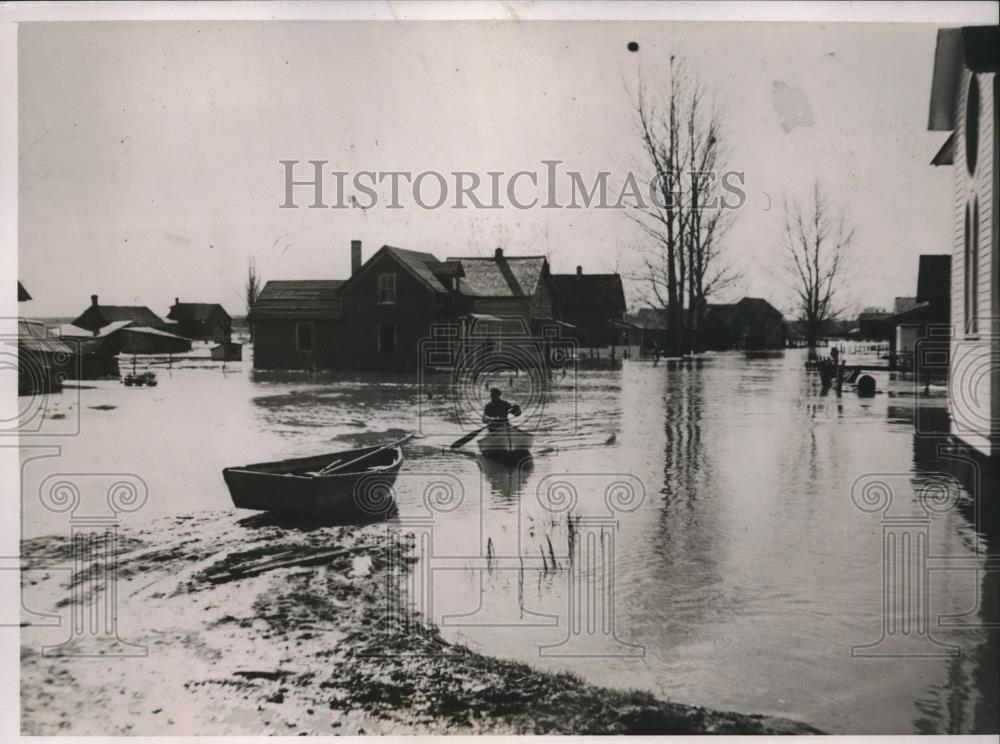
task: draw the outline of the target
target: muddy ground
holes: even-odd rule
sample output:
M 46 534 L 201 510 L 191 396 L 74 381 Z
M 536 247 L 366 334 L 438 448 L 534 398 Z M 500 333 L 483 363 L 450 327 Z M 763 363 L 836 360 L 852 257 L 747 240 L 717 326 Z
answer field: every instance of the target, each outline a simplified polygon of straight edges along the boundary
M 409 609 L 391 613 L 389 600 L 412 558 L 393 549 L 385 526 L 304 528 L 275 524 L 262 517 L 238 520 L 229 513 L 174 519 L 119 534 L 117 596 L 119 645 L 109 646 L 89 634 L 57 649 L 63 656 L 42 655 L 42 646 L 63 644 L 70 635 L 67 615 L 75 603 L 91 613 L 92 573 L 70 571 L 72 551 L 68 537 L 37 538 L 23 543 L 25 612 L 22 630 L 21 722 L 23 734 L 409 734 L 818 733 L 811 727 L 794 721 L 711 710 L 664 701 L 643 692 L 598 688 L 570 674 L 549 674 L 522 664 L 487 657 L 447 642 Z M 51 627 L 40 612 L 64 617 L 59 627 Z

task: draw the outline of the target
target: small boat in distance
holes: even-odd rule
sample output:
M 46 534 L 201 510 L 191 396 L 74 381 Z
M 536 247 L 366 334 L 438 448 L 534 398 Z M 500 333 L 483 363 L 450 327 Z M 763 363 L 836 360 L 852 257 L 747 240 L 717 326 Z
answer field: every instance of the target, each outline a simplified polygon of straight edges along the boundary
M 327 521 L 370 521 L 386 517 L 395 507 L 393 486 L 403 461 L 401 444 L 411 437 L 407 437 L 390 444 L 307 457 L 261 463 L 223 469 L 223 476 L 234 504 L 238 508 L 266 511 L 287 516 L 304 517 Z
M 530 456 L 534 437 L 532 433 L 519 428 L 511 424 L 506 424 L 493 428 L 489 428 L 477 441 L 480 452 L 485 457 L 500 461 L 514 466 Z

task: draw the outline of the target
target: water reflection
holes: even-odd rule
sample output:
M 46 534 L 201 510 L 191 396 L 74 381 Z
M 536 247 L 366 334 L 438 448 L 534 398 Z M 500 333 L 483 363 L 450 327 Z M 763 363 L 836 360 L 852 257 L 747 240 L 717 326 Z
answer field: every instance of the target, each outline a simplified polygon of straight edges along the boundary
M 958 533 L 962 541 L 956 560 L 947 561 L 949 571 L 966 575 L 979 590 L 972 607 L 965 606 L 936 618 L 947 630 L 941 635 L 962 644 L 964 654 L 948 661 L 944 678 L 929 685 L 915 702 L 918 714 L 914 721 L 914 729 L 921 733 L 963 732 L 985 734 L 998 732 L 998 702 L 1000 695 L 1000 543 L 996 501 L 990 496 L 997 492 L 996 465 L 959 445 L 948 434 L 948 417 L 945 409 L 914 406 L 890 408 L 889 419 L 913 423 L 913 480 L 915 489 L 943 473 L 955 479 L 962 491 L 954 509 L 961 518 Z M 935 556 L 947 560 L 951 555 Z
M 490 488 L 490 492 L 502 503 L 510 503 L 522 495 L 525 486 L 534 470 L 534 459 L 530 456 L 526 457 L 518 464 L 509 464 L 493 458 L 477 455 L 476 460 Z
M 116 384 L 81 390 L 82 436 L 64 438 L 58 469 L 68 472 L 136 472 L 150 485 L 149 515 L 176 515 L 232 506 L 219 472 L 224 466 L 359 447 L 419 430 L 424 436 L 408 443 L 397 483 L 398 526 L 432 522 L 434 543 L 424 568 L 434 588 L 431 616 L 447 636 L 487 652 L 558 670 L 568 668 L 597 684 L 647 689 L 662 697 L 713 707 L 799 718 L 830 732 L 997 731 L 998 571 L 984 568 L 997 559 L 997 499 L 975 499 L 997 490 L 993 474 L 941 446 L 948 423 L 943 400 L 821 395 L 817 379 L 802 370 L 805 351 L 750 359 L 739 353 L 635 364 L 553 380 L 547 391 L 532 462 L 515 471 L 448 445 L 461 435 L 447 378 L 422 386 L 406 377 L 226 374 L 210 369 L 173 369 L 155 390 L 135 391 Z M 930 585 L 935 638 L 963 649 L 961 659 L 854 658 L 850 649 L 878 640 L 884 612 L 882 516 L 861 511 L 850 497 L 856 480 L 875 473 L 890 480 L 898 506 L 917 509 L 919 494 L 949 472 L 963 495 L 952 510 L 932 516 L 929 527 L 931 563 Z M 613 617 L 620 640 L 646 649 L 642 657 L 551 658 L 538 652 L 565 640 L 570 605 L 571 516 L 611 519 L 615 546 Z M 608 485 L 625 475 L 642 484 L 643 498 L 632 511 L 609 512 L 606 499 Z M 450 509 L 430 516 L 424 494 L 434 478 L 458 484 L 459 495 Z M 572 485 L 572 507 L 556 514 L 539 503 L 539 491 L 556 480 Z M 65 519 L 36 507 L 26 515 L 25 532 L 41 535 L 66 529 Z M 25 494 L 33 493 L 48 470 L 33 461 L 25 465 Z M 527 395 L 515 379 L 511 400 Z M 197 426 L 190 419 L 173 411 L 198 411 Z M 464 616 L 475 621 L 448 625 L 444 619 Z

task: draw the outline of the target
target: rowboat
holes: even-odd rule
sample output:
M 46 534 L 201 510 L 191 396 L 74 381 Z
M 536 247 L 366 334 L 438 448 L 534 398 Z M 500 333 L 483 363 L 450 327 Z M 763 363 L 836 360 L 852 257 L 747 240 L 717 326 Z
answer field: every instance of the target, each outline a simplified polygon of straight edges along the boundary
M 531 451 L 534 435 L 511 424 L 507 424 L 494 428 L 488 429 L 477 441 L 480 452 L 483 456 L 504 462 L 508 464 L 516 464 L 531 456 Z
M 325 520 L 364 521 L 384 518 L 395 508 L 393 485 L 403 460 L 401 440 L 390 444 L 306 457 L 227 468 L 222 472 L 235 507 Z

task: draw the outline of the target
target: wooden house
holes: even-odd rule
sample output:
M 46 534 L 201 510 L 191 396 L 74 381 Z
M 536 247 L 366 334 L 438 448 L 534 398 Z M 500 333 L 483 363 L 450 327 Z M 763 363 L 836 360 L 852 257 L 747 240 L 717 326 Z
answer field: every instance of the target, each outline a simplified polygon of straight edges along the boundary
M 623 285 L 619 274 L 584 274 L 581 266 L 577 266 L 575 274 L 551 274 L 552 310 L 555 318 L 572 326 L 568 332 L 581 348 L 603 348 L 632 345 L 631 331 L 635 327 L 624 322 L 626 304 Z
M 664 354 L 668 344 L 668 330 L 666 312 L 664 308 L 641 308 L 634 313 L 626 315 L 626 320 L 638 329 L 638 343 L 640 356 L 652 356 L 658 354 Z
M 920 255 L 916 296 L 896 298 L 892 321 L 895 327 L 895 334 L 890 347 L 891 360 L 900 370 L 914 372 L 921 378 L 947 378 L 951 329 L 950 324 L 950 313 L 951 255 Z
M 59 330 L 59 336 L 73 351 L 75 360 L 72 366 L 81 379 L 97 379 L 118 376 L 119 370 L 117 355 L 122 354 L 167 355 L 187 353 L 191 350 L 191 341 L 160 329 L 137 325 L 129 320 L 118 320 L 107 324 L 94 331 L 87 330 L 72 324 L 63 325 Z
M 103 305 L 99 303 L 99 298 L 96 294 L 91 296 L 91 305 L 80 315 L 71 324 L 88 331 L 97 331 L 113 322 L 129 321 L 136 326 L 160 329 L 166 328 L 167 324 L 146 306 L 133 306 Z
M 553 321 L 553 313 L 549 265 L 545 256 L 505 256 L 502 248 L 496 248 L 493 255 L 488 257 L 449 257 L 445 263 L 460 265 L 462 274 L 457 278 L 456 285 L 460 310 L 466 313 L 505 319 L 507 326 L 527 328 L 529 333 L 537 333 L 545 323 Z
M 33 395 L 57 392 L 61 390 L 61 382 L 72 358 L 72 349 L 57 337 L 50 335 L 44 322 L 19 317 L 17 325 L 18 369 L 18 395 Z
M 867 309 L 859 313 L 857 320 L 856 329 L 852 334 L 856 339 L 871 341 L 891 341 L 895 332 L 895 326 L 893 322 L 893 313 L 876 309 Z
M 340 289 L 343 315 L 336 366 L 367 371 L 414 371 L 421 365 L 421 342 L 429 337 L 434 322 L 457 316 L 459 292 L 458 282 L 463 278 L 462 266 L 452 261 L 441 261 L 429 253 L 402 249 L 386 245 L 381 248 L 353 273 Z
M 363 263 L 360 241 L 351 241 L 351 275 L 347 280 L 269 281 L 249 314 L 254 340 L 254 367 L 260 369 L 347 369 L 360 371 L 411 372 L 437 364 L 425 359 L 426 342 L 438 345 L 443 337 L 453 352 L 469 346 L 495 348 L 509 339 L 528 338 L 554 322 L 548 261 L 542 256 L 508 257 L 498 248 L 492 256 L 439 259 L 431 253 L 385 245 Z
M 333 366 L 336 360 L 341 303 L 338 291 L 344 280 L 273 280 L 267 282 L 247 318 L 252 326 L 254 343 L 254 367 L 260 369 L 316 369 Z
M 35 320 L 19 317 L 17 325 L 18 373 L 18 395 L 41 395 L 59 391 L 64 373 L 71 359 L 71 349 L 59 338 L 51 335 L 43 322 Z M 31 296 L 18 280 L 18 303 L 32 300 Z
M 212 341 L 223 343 L 231 340 L 232 332 L 232 318 L 219 303 L 198 303 L 180 302 L 179 298 L 175 298 L 175 302 L 166 317 L 177 324 L 171 331 L 176 334 L 193 340 Z
M 786 339 L 786 330 L 782 313 L 762 298 L 745 297 L 737 302 L 726 304 L 709 304 L 699 336 L 702 347 L 708 350 L 759 350 L 784 349 Z
M 928 129 L 950 133 L 946 141 L 932 160 L 932 165 L 952 167 L 954 182 L 954 216 L 951 243 L 951 322 L 953 329 L 950 345 L 949 408 L 952 431 L 956 436 L 986 456 L 1000 456 L 1000 260 L 996 216 L 998 209 L 998 155 L 997 140 L 1000 115 L 997 107 L 1000 27 L 994 26 L 939 29 L 934 61 Z

